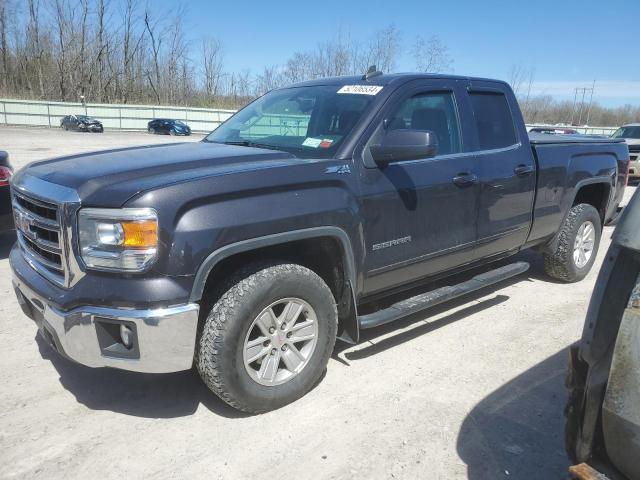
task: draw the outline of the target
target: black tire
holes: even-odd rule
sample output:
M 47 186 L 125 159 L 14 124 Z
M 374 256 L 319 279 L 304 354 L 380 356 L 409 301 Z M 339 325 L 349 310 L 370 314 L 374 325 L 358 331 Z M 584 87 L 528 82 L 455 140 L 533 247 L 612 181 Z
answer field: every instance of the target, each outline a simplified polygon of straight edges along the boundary
M 155 134 L 156 133 L 154 128 L 148 128 L 148 133 L 153 134 Z
M 174 136 L 176 135 L 176 131 L 172 129 L 169 130 L 169 135 Z
M 314 272 L 300 265 L 276 262 L 260 265 L 256 264 L 240 271 L 230 281 L 228 286 L 210 310 L 202 328 L 196 350 L 196 366 L 205 384 L 226 403 L 239 410 L 255 414 L 277 409 L 302 397 L 317 383 L 325 369 L 334 347 L 337 330 L 337 312 L 335 299 L 326 283 Z M 254 320 L 262 310 L 276 301 L 292 297 L 300 298 L 312 307 L 317 317 L 318 335 L 315 347 L 307 363 L 298 374 L 283 384 L 266 386 L 255 381 L 245 369 L 243 357 L 244 341 Z
M 544 253 L 544 264 L 546 273 L 553 278 L 567 282 L 576 282 L 582 280 L 590 271 L 596 258 L 600 241 L 602 228 L 600 215 L 594 207 L 588 204 L 580 204 L 571 208 L 560 229 L 556 248 L 554 253 Z M 594 225 L 595 239 L 593 251 L 587 263 L 581 268 L 576 265 L 573 254 L 575 241 L 579 228 L 588 220 Z

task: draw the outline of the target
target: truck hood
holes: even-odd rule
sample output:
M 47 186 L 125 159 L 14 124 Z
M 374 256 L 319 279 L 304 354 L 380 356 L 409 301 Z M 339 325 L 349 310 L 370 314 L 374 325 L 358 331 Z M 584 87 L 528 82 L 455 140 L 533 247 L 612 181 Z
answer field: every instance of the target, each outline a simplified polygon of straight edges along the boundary
M 88 206 L 119 207 L 136 194 L 171 184 L 209 176 L 217 176 L 295 164 L 305 161 L 285 152 L 239 146 L 234 146 L 202 142 L 193 143 L 189 142 L 135 147 L 79 154 L 32 163 L 20 172 L 18 176 L 27 175 L 76 190 L 83 204 Z

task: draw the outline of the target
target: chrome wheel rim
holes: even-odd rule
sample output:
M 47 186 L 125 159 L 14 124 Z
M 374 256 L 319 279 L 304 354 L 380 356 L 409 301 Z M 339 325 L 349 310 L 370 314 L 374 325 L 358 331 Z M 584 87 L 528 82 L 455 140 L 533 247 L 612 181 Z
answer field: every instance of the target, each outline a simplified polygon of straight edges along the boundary
M 596 237 L 594 224 L 590 221 L 586 221 L 579 228 L 575 239 L 573 255 L 575 265 L 579 268 L 583 268 L 587 265 L 593 254 Z
M 318 323 L 316 313 L 308 303 L 298 298 L 285 298 L 272 303 L 261 311 L 251 324 L 246 335 L 243 346 L 243 358 L 245 369 L 252 379 L 261 385 L 270 386 L 280 385 L 289 381 L 300 373 L 308 364 L 315 350 L 318 336 Z

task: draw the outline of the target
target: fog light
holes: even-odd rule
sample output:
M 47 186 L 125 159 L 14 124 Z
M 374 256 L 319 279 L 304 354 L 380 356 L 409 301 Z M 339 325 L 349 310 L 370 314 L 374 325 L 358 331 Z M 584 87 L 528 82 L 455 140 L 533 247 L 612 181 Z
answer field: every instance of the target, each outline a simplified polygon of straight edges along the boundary
M 133 332 L 131 328 L 121 323 L 120 328 L 120 335 L 123 345 L 127 348 L 131 348 L 133 344 Z

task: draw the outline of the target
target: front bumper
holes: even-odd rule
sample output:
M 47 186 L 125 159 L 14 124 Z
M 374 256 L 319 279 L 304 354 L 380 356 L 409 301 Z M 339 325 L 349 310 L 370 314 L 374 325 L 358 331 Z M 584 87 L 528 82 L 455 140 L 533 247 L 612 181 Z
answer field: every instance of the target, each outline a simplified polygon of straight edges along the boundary
M 91 367 L 109 367 L 147 373 L 166 373 L 190 369 L 193 363 L 199 308 L 198 304 L 193 303 L 157 309 L 125 309 L 85 306 L 66 311 L 60 310 L 51 299 L 40 295 L 14 273 L 13 286 L 23 312 L 37 323 L 42 337 L 62 355 L 78 363 Z M 134 342 L 130 350 L 118 344 L 119 324 L 126 324 L 134 333 Z
M 102 132 L 103 130 L 103 126 L 101 125 L 87 125 L 85 126 L 80 126 L 78 127 L 80 131 L 87 132 Z

